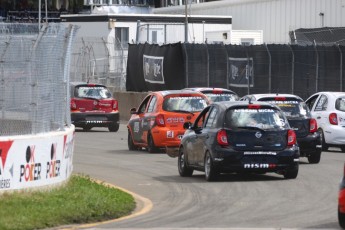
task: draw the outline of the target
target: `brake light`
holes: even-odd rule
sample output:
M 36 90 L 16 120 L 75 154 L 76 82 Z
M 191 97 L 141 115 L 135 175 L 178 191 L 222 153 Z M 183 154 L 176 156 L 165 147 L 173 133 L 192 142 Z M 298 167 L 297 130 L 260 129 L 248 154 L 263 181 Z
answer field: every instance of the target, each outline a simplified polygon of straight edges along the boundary
M 156 116 L 155 121 L 155 122 L 157 125 L 158 126 L 164 127 L 165 126 L 164 115 L 160 114 Z
M 113 110 L 117 110 L 118 108 L 118 101 L 117 100 L 113 100 Z
M 313 119 L 310 119 L 309 125 L 310 129 L 309 132 L 312 133 L 316 132 L 318 128 L 317 125 L 317 121 L 316 120 L 312 118 Z
M 261 105 L 253 104 L 249 104 L 248 107 L 248 109 L 257 109 L 261 108 Z
M 72 110 L 76 110 L 77 108 L 76 103 L 74 99 L 71 99 L 70 104 L 70 106 Z
M 217 133 L 217 141 L 220 146 L 224 147 L 229 146 L 228 140 L 227 137 L 226 131 L 222 129 L 223 130 L 219 130 Z
M 287 99 L 284 97 L 275 97 L 275 101 L 285 101 Z
M 96 86 L 96 84 L 87 84 L 87 86 L 92 87 Z
M 287 145 L 290 146 L 294 145 L 295 143 L 296 145 L 296 135 L 294 130 L 288 130 L 288 136 L 287 141 L 288 141 Z
M 335 113 L 331 113 L 329 116 L 329 120 L 330 124 L 334 125 L 338 125 L 337 114 Z
M 216 94 L 222 94 L 223 91 L 221 90 L 213 90 L 213 93 Z
M 192 97 L 194 95 L 190 94 L 179 94 L 180 97 Z

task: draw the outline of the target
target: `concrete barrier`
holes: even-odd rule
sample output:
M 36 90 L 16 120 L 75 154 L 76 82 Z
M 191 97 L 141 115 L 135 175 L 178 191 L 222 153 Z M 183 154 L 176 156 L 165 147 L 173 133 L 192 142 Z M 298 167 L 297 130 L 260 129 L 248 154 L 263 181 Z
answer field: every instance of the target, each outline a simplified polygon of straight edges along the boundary
M 148 92 L 113 92 L 113 94 L 114 98 L 118 100 L 119 109 L 120 115 L 120 120 L 123 121 L 128 121 L 131 115 L 130 114 L 130 109 L 133 108 L 138 108 L 140 104 L 146 96 L 147 96 Z
M 60 131 L 45 133 L 34 135 L 23 135 L 4 137 L 6 136 L 0 136 L 0 193 L 5 191 L 29 189 L 35 189 L 49 187 L 60 184 L 69 178 L 73 170 L 73 166 L 72 162 L 73 158 L 74 142 L 75 128 L 72 124 L 71 127 L 66 127 L 65 131 Z

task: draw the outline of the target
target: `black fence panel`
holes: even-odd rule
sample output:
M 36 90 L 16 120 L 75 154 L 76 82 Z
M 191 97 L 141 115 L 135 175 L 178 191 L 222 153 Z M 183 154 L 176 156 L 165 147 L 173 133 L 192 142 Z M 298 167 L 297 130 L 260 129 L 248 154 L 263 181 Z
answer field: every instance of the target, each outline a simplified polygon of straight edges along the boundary
M 340 52 L 338 46 L 317 46 L 318 63 L 319 69 L 318 67 L 318 72 L 317 91 L 331 91 L 335 90 L 340 91 L 341 82 L 340 73 Z
M 143 74 L 143 55 L 146 44 L 129 44 L 128 51 L 127 67 L 126 86 L 126 91 L 143 92 L 148 91 Z
M 294 77 L 294 94 L 298 95 L 304 99 L 305 99 L 312 94 L 316 92 L 316 54 L 314 46 L 306 46 L 290 45 L 294 53 L 294 72 L 295 70 Z
M 212 45 L 207 45 L 208 50 L 209 62 L 209 85 L 213 87 L 228 88 L 228 79 L 227 72 L 228 74 L 227 66 L 228 68 L 228 63 L 227 58 L 228 60 L 226 49 L 225 51 L 224 45 L 220 44 L 210 44 Z
M 250 76 L 253 69 L 253 60 L 248 58 L 247 50 L 246 47 L 238 45 L 226 45 L 223 47 L 227 50 L 228 74 L 227 74 L 229 86 L 224 88 L 228 88 L 235 92 L 239 95 L 246 95 L 248 92 L 248 84 L 253 84 L 252 81 L 248 83 L 248 75 L 250 80 L 252 80 Z
M 267 46 L 267 48 L 271 58 L 271 93 L 293 93 L 293 68 L 294 70 L 293 61 L 293 54 L 291 48 L 286 45 L 282 45 L 272 44 Z
M 270 59 L 269 54 L 265 45 L 257 45 L 253 46 L 247 46 L 248 52 L 248 56 L 253 59 L 253 65 L 254 63 L 253 72 L 253 76 L 252 74 L 254 84 L 253 85 L 250 89 L 250 94 L 257 93 L 269 93 L 271 88 L 270 85 L 271 85 L 270 80 L 271 82 L 270 69 L 269 71 Z
M 201 86 L 208 87 L 209 85 L 209 69 L 208 50 L 206 44 L 193 44 L 187 43 L 183 44 L 184 52 L 184 62 L 186 66 L 186 87 L 203 87 Z
M 139 92 L 172 89 L 181 89 L 187 87 L 218 87 L 231 89 L 241 96 L 251 93 L 290 93 L 298 95 L 304 99 L 308 98 L 312 94 L 319 91 L 343 91 L 345 87 L 345 46 L 323 46 L 275 45 L 277 44 L 248 46 L 213 44 L 201 44 L 177 43 L 160 46 L 145 44 L 130 44 L 128 54 L 126 90 Z
M 155 91 L 180 88 L 183 88 L 185 84 L 184 67 L 181 43 L 175 43 L 161 46 L 157 45 L 143 44 L 145 45 L 131 45 L 130 43 L 129 49 L 127 69 L 126 91 L 135 91 L 139 92 L 144 91 Z

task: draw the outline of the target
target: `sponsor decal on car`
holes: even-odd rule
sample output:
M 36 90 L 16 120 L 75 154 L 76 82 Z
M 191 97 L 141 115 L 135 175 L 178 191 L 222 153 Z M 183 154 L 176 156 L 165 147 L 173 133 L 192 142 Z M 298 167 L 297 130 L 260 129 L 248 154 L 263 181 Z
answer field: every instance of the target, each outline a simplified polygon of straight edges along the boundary
M 277 155 L 277 154 L 276 152 L 272 152 L 268 151 L 270 152 L 258 151 L 253 151 L 255 152 L 250 151 L 246 151 L 245 153 L 244 151 L 244 155 Z
M 263 113 L 273 113 L 276 111 L 272 109 L 234 109 L 234 112 L 239 112 L 244 113 L 242 112 L 249 113 L 258 113 L 256 112 Z
M 244 164 L 244 168 L 255 169 L 264 169 L 275 168 L 276 166 L 276 164 L 260 163 L 249 163 L 251 164 L 247 163 L 249 164 Z
M 174 138 L 174 131 L 168 130 L 167 133 L 167 138 Z

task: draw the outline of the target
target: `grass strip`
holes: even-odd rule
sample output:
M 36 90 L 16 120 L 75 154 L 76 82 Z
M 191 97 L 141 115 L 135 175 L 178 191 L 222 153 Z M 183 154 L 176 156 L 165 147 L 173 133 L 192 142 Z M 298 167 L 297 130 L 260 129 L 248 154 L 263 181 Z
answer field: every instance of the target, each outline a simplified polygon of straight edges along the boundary
M 3 193 L 0 197 L 0 229 L 5 230 L 23 230 L 40 229 L 72 224 L 91 223 L 113 219 L 128 215 L 135 209 L 135 200 L 131 195 L 120 190 L 94 181 L 87 176 L 79 175 L 72 175 L 68 182 L 63 186 L 46 191 L 19 191 L 8 193 Z

